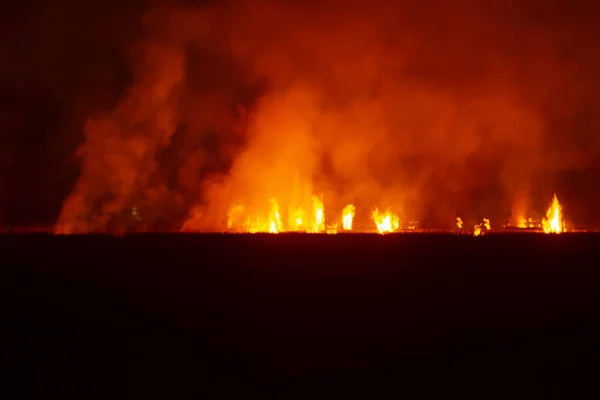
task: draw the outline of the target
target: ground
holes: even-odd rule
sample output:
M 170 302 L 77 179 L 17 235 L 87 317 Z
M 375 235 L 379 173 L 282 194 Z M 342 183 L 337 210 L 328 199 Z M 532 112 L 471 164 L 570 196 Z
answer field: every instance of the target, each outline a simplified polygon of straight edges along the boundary
M 598 339 L 599 234 L 489 234 L 479 237 L 444 234 L 343 235 L 214 235 L 146 234 L 122 236 L 65 236 L 12 234 L 0 236 L 3 306 L 2 372 L 22 395 L 54 394 L 84 398 L 106 398 L 117 393 L 130 398 L 156 397 L 177 399 L 217 393 L 228 398 L 241 391 L 244 396 L 273 394 L 278 398 L 340 397 L 342 393 L 379 398 L 378 392 L 421 398 L 457 396 L 479 398 L 575 398 L 594 389 L 600 345 Z

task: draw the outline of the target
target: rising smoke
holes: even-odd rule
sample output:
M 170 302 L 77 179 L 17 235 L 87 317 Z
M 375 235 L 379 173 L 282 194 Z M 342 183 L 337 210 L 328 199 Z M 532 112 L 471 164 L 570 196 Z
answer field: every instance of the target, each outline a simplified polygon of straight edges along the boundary
M 403 218 L 453 222 L 458 212 L 480 219 L 480 210 L 493 216 L 514 217 L 531 213 L 534 183 L 546 171 L 586 166 L 598 152 L 598 141 L 587 143 L 585 152 L 569 130 L 589 89 L 583 84 L 599 61 L 588 53 L 593 21 L 566 17 L 557 21 L 560 10 L 537 10 L 528 3 L 422 2 L 338 1 L 308 2 L 257 0 L 224 2 L 218 5 L 163 7 L 150 10 L 143 16 L 144 33 L 131 52 L 134 81 L 112 112 L 90 116 L 85 126 L 85 142 L 78 151 L 82 171 L 62 210 L 56 229 L 61 232 L 102 231 L 118 223 L 120 214 L 136 207 L 151 226 L 170 214 L 172 226 L 196 230 L 223 230 L 228 209 L 235 203 L 258 209 L 275 196 L 284 209 L 307 205 L 312 194 L 324 193 L 325 206 L 339 211 L 347 203 L 357 204 L 357 213 L 375 207 L 391 207 Z

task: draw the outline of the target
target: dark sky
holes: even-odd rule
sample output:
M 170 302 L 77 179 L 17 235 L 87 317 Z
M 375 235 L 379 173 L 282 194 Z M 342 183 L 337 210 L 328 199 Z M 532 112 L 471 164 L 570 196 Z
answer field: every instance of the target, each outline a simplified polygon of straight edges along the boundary
M 580 224 L 599 224 L 600 86 L 600 9 L 594 2 L 560 1 L 421 1 L 417 2 L 361 1 L 279 1 L 273 0 L 206 2 L 59 0 L 8 3 L 0 13 L 0 224 L 8 226 L 73 223 L 82 231 L 106 229 L 121 211 L 137 206 L 154 224 L 164 220 L 175 225 L 190 217 L 203 229 L 217 228 L 233 203 L 260 204 L 272 196 L 287 204 L 302 202 L 303 193 L 324 193 L 326 205 L 337 210 L 347 203 L 357 204 L 357 210 L 391 206 L 402 216 L 441 225 L 459 215 L 476 220 L 488 215 L 494 220 L 507 219 L 516 212 L 541 215 L 556 191 L 570 221 Z

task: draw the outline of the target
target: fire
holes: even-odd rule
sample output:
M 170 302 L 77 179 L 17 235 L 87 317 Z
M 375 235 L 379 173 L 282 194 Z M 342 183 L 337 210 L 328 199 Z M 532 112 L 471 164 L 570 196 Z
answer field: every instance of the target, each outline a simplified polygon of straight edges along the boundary
M 239 225 L 235 226 L 239 221 L 243 221 L 243 231 L 251 233 L 261 233 L 259 232 L 277 233 L 282 232 L 283 226 L 277 200 L 273 198 L 274 199 L 270 199 L 270 207 L 268 216 L 265 220 L 264 215 L 260 216 L 260 215 L 251 217 L 246 213 L 247 211 L 245 205 L 237 205 L 230 208 L 227 214 L 227 229 L 239 229 Z
M 293 201 L 294 206 L 289 206 L 282 214 L 277 198 L 271 198 L 268 203 L 268 209 L 264 203 L 262 207 L 255 205 L 249 206 L 238 204 L 231 207 L 227 213 L 227 230 L 232 231 L 238 231 L 252 233 L 263 232 L 267 233 L 298 232 L 335 234 L 340 230 L 351 231 L 356 228 L 353 226 L 356 209 L 353 204 L 346 205 L 341 212 L 341 225 L 339 219 L 333 223 L 326 224 L 324 204 L 322 195 L 313 195 L 306 198 L 305 203 Z M 566 228 L 562 213 L 562 208 L 555 194 L 552 203 L 540 225 L 531 218 L 527 219 L 523 218 L 518 219 L 519 227 L 531 227 L 542 226 L 545 233 L 559 233 L 566 232 Z M 371 213 L 371 217 L 376 226 L 377 232 L 381 234 L 395 232 L 400 230 L 400 222 L 399 217 L 388 210 L 381 212 L 376 207 Z M 473 227 L 473 236 L 481 236 L 491 229 L 490 219 L 484 217 L 481 222 Z M 417 221 L 411 221 L 403 225 L 403 229 L 412 230 L 416 229 Z M 456 225 L 458 229 L 464 229 L 464 224 L 462 218 L 456 217 Z M 299 207 L 296 204 L 311 204 L 307 209 Z M 137 209 L 133 208 L 132 214 L 141 218 L 137 213 Z
M 564 223 L 562 212 L 562 208 L 555 193 L 551 205 L 547 211 L 546 216 L 542 221 L 542 228 L 545 233 L 559 233 L 566 232 L 565 221 Z
M 290 226 L 292 231 L 300 232 L 301 231 L 305 231 L 306 229 L 304 225 L 305 216 L 305 212 L 303 208 L 299 208 L 293 211 L 292 212 L 289 220 L 289 224 Z
M 282 230 L 282 226 L 278 203 L 275 198 L 270 200 L 271 205 L 271 209 L 269 217 L 270 220 L 269 225 L 269 233 L 278 233 Z
M 491 229 L 490 219 L 484 218 L 483 219 L 482 223 L 479 224 L 474 226 L 474 231 L 473 235 L 476 236 L 481 236 L 483 233 L 485 228 L 486 231 Z
M 325 219 L 324 208 L 323 204 L 322 195 L 320 196 L 312 196 L 312 201 L 314 217 L 313 225 L 312 230 L 315 233 L 323 232 L 325 229 Z
M 390 212 L 389 210 L 382 214 L 376 207 L 372 213 L 372 217 L 377 227 L 377 229 L 380 234 L 389 233 L 396 231 L 399 227 L 400 222 L 398 217 Z
M 540 225 L 541 224 L 536 224 L 536 222 L 534 222 L 533 218 L 529 217 L 531 218 L 519 217 L 517 227 L 522 229 L 539 227 Z
M 227 230 L 241 231 L 251 233 L 270 233 L 293 232 L 328 233 L 337 232 L 337 224 L 329 226 L 325 226 L 325 216 L 322 196 L 311 196 L 312 208 L 308 214 L 302 207 L 295 208 L 288 208 L 288 214 L 282 215 L 279 204 L 276 198 L 270 198 L 268 213 L 254 208 L 250 209 L 242 205 L 236 205 L 230 208 L 227 213 Z
M 353 220 L 355 213 L 355 209 L 354 205 L 350 204 L 343 209 L 342 215 L 343 229 L 347 231 L 348 231 L 352 230 Z
M 459 217 L 457 217 L 456 220 L 456 224 L 458 229 L 462 229 L 463 227 L 463 222 L 461 218 Z

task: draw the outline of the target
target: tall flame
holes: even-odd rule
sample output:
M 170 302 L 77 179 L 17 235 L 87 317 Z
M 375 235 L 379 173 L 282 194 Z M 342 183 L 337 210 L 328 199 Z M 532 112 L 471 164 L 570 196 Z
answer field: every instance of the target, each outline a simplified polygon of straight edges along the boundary
M 269 216 L 270 221 L 269 230 L 270 233 L 278 233 L 282 230 L 282 226 L 278 203 L 275 199 L 271 199 L 271 211 Z
M 314 217 L 313 226 L 313 232 L 316 233 L 323 232 L 325 229 L 325 217 L 322 196 L 318 196 L 314 195 L 316 196 L 312 196 L 313 212 L 313 219 Z
M 566 232 L 566 228 L 562 213 L 562 208 L 557 198 L 555 193 L 551 205 L 547 211 L 546 216 L 542 221 L 542 226 L 545 233 L 559 233 Z
M 355 213 L 355 209 L 354 205 L 350 204 L 343 209 L 343 217 L 342 215 L 343 223 L 343 229 L 348 231 L 352 230 L 353 220 Z

